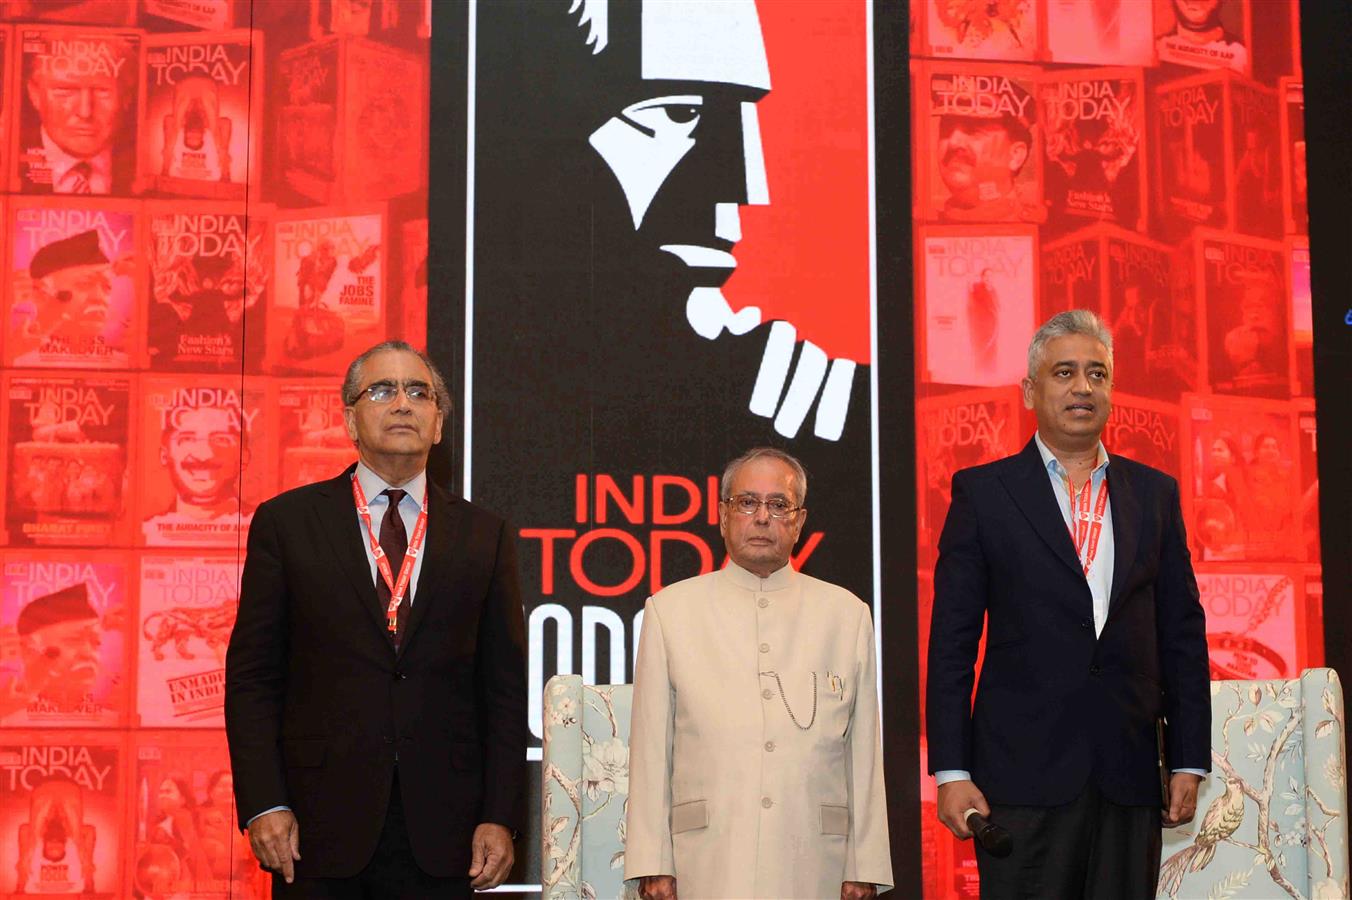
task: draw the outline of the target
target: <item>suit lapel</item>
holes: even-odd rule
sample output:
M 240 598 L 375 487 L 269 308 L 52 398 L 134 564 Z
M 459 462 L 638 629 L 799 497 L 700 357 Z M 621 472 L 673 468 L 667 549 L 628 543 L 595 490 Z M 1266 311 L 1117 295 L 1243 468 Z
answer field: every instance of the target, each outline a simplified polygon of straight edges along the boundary
M 434 604 L 444 601 L 445 592 L 442 587 L 453 574 L 461 557 L 455 550 L 464 545 L 466 519 L 459 500 L 452 498 L 429 480 L 427 486 L 429 505 L 427 534 L 422 552 L 422 563 L 399 653 L 401 658 L 412 642 L 414 635 Z
M 356 599 L 367 612 L 383 637 L 388 632 L 375 588 L 365 547 L 363 546 L 350 485 L 351 474 L 355 469 L 355 464 L 337 478 L 324 484 L 316 511 L 322 529 L 328 538 L 339 566 L 353 590 Z
M 1141 508 L 1132 486 L 1127 468 L 1122 465 L 1109 463 L 1107 476 L 1109 485 L 1114 544 L 1114 568 L 1109 600 L 1109 611 L 1110 615 L 1119 598 L 1136 557 L 1142 521 Z
M 1030 440 L 1018 457 L 1014 466 L 1001 475 L 1001 479 L 1018 507 L 1040 537 L 1060 560 L 1083 578 L 1083 570 L 1076 555 L 1073 543 L 1057 503 L 1046 469 L 1034 441 Z

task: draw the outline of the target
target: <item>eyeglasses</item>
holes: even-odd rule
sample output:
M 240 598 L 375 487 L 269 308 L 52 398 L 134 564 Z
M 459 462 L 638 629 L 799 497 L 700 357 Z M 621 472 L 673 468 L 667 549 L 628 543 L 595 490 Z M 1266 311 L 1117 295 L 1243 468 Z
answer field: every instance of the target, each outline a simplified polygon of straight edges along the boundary
M 390 382 L 377 382 L 364 389 L 361 394 L 365 396 L 372 402 L 378 404 L 384 404 L 392 402 L 398 395 L 401 389 L 410 402 L 418 404 L 435 402 L 435 393 L 429 385 L 419 382 L 414 382 L 401 385 Z
M 774 497 L 766 500 L 762 500 L 750 494 L 743 494 L 735 497 L 723 498 L 723 502 L 739 513 L 750 516 L 756 514 L 763 504 L 771 518 L 782 519 L 791 517 L 804 507 L 793 505 L 784 498 Z

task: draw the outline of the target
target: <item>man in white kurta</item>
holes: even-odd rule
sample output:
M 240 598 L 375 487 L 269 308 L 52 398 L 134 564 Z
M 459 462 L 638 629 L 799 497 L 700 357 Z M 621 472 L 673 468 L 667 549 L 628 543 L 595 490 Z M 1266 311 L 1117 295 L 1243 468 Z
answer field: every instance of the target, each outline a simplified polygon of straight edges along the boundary
M 865 898 L 892 886 L 881 752 L 873 628 L 868 606 L 848 591 L 795 571 L 787 562 L 807 512 L 801 506 L 807 482 L 797 461 L 778 451 L 757 450 L 732 463 L 723 479 L 720 526 L 731 558 L 725 569 L 671 585 L 647 601 L 636 668 L 632 718 L 625 874 L 649 898 Z

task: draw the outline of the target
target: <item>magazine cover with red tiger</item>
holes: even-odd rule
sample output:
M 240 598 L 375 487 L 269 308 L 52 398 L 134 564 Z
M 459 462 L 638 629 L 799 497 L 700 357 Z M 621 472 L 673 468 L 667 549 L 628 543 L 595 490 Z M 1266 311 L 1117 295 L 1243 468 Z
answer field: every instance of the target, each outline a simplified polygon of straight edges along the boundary
M 141 727 L 224 728 L 225 655 L 238 604 L 242 563 L 236 550 L 209 555 L 146 553 L 140 557 L 138 618 L 135 637 L 138 649 L 137 711 Z

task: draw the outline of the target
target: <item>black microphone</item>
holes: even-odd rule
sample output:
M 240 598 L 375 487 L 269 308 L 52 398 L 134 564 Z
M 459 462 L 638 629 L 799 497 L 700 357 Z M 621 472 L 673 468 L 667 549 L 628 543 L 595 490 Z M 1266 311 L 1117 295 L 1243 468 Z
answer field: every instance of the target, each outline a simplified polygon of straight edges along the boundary
M 997 858 L 1004 858 L 1010 855 L 1013 849 L 1012 837 L 1007 830 L 991 822 L 973 808 L 966 811 L 964 818 L 974 837 L 988 853 Z

